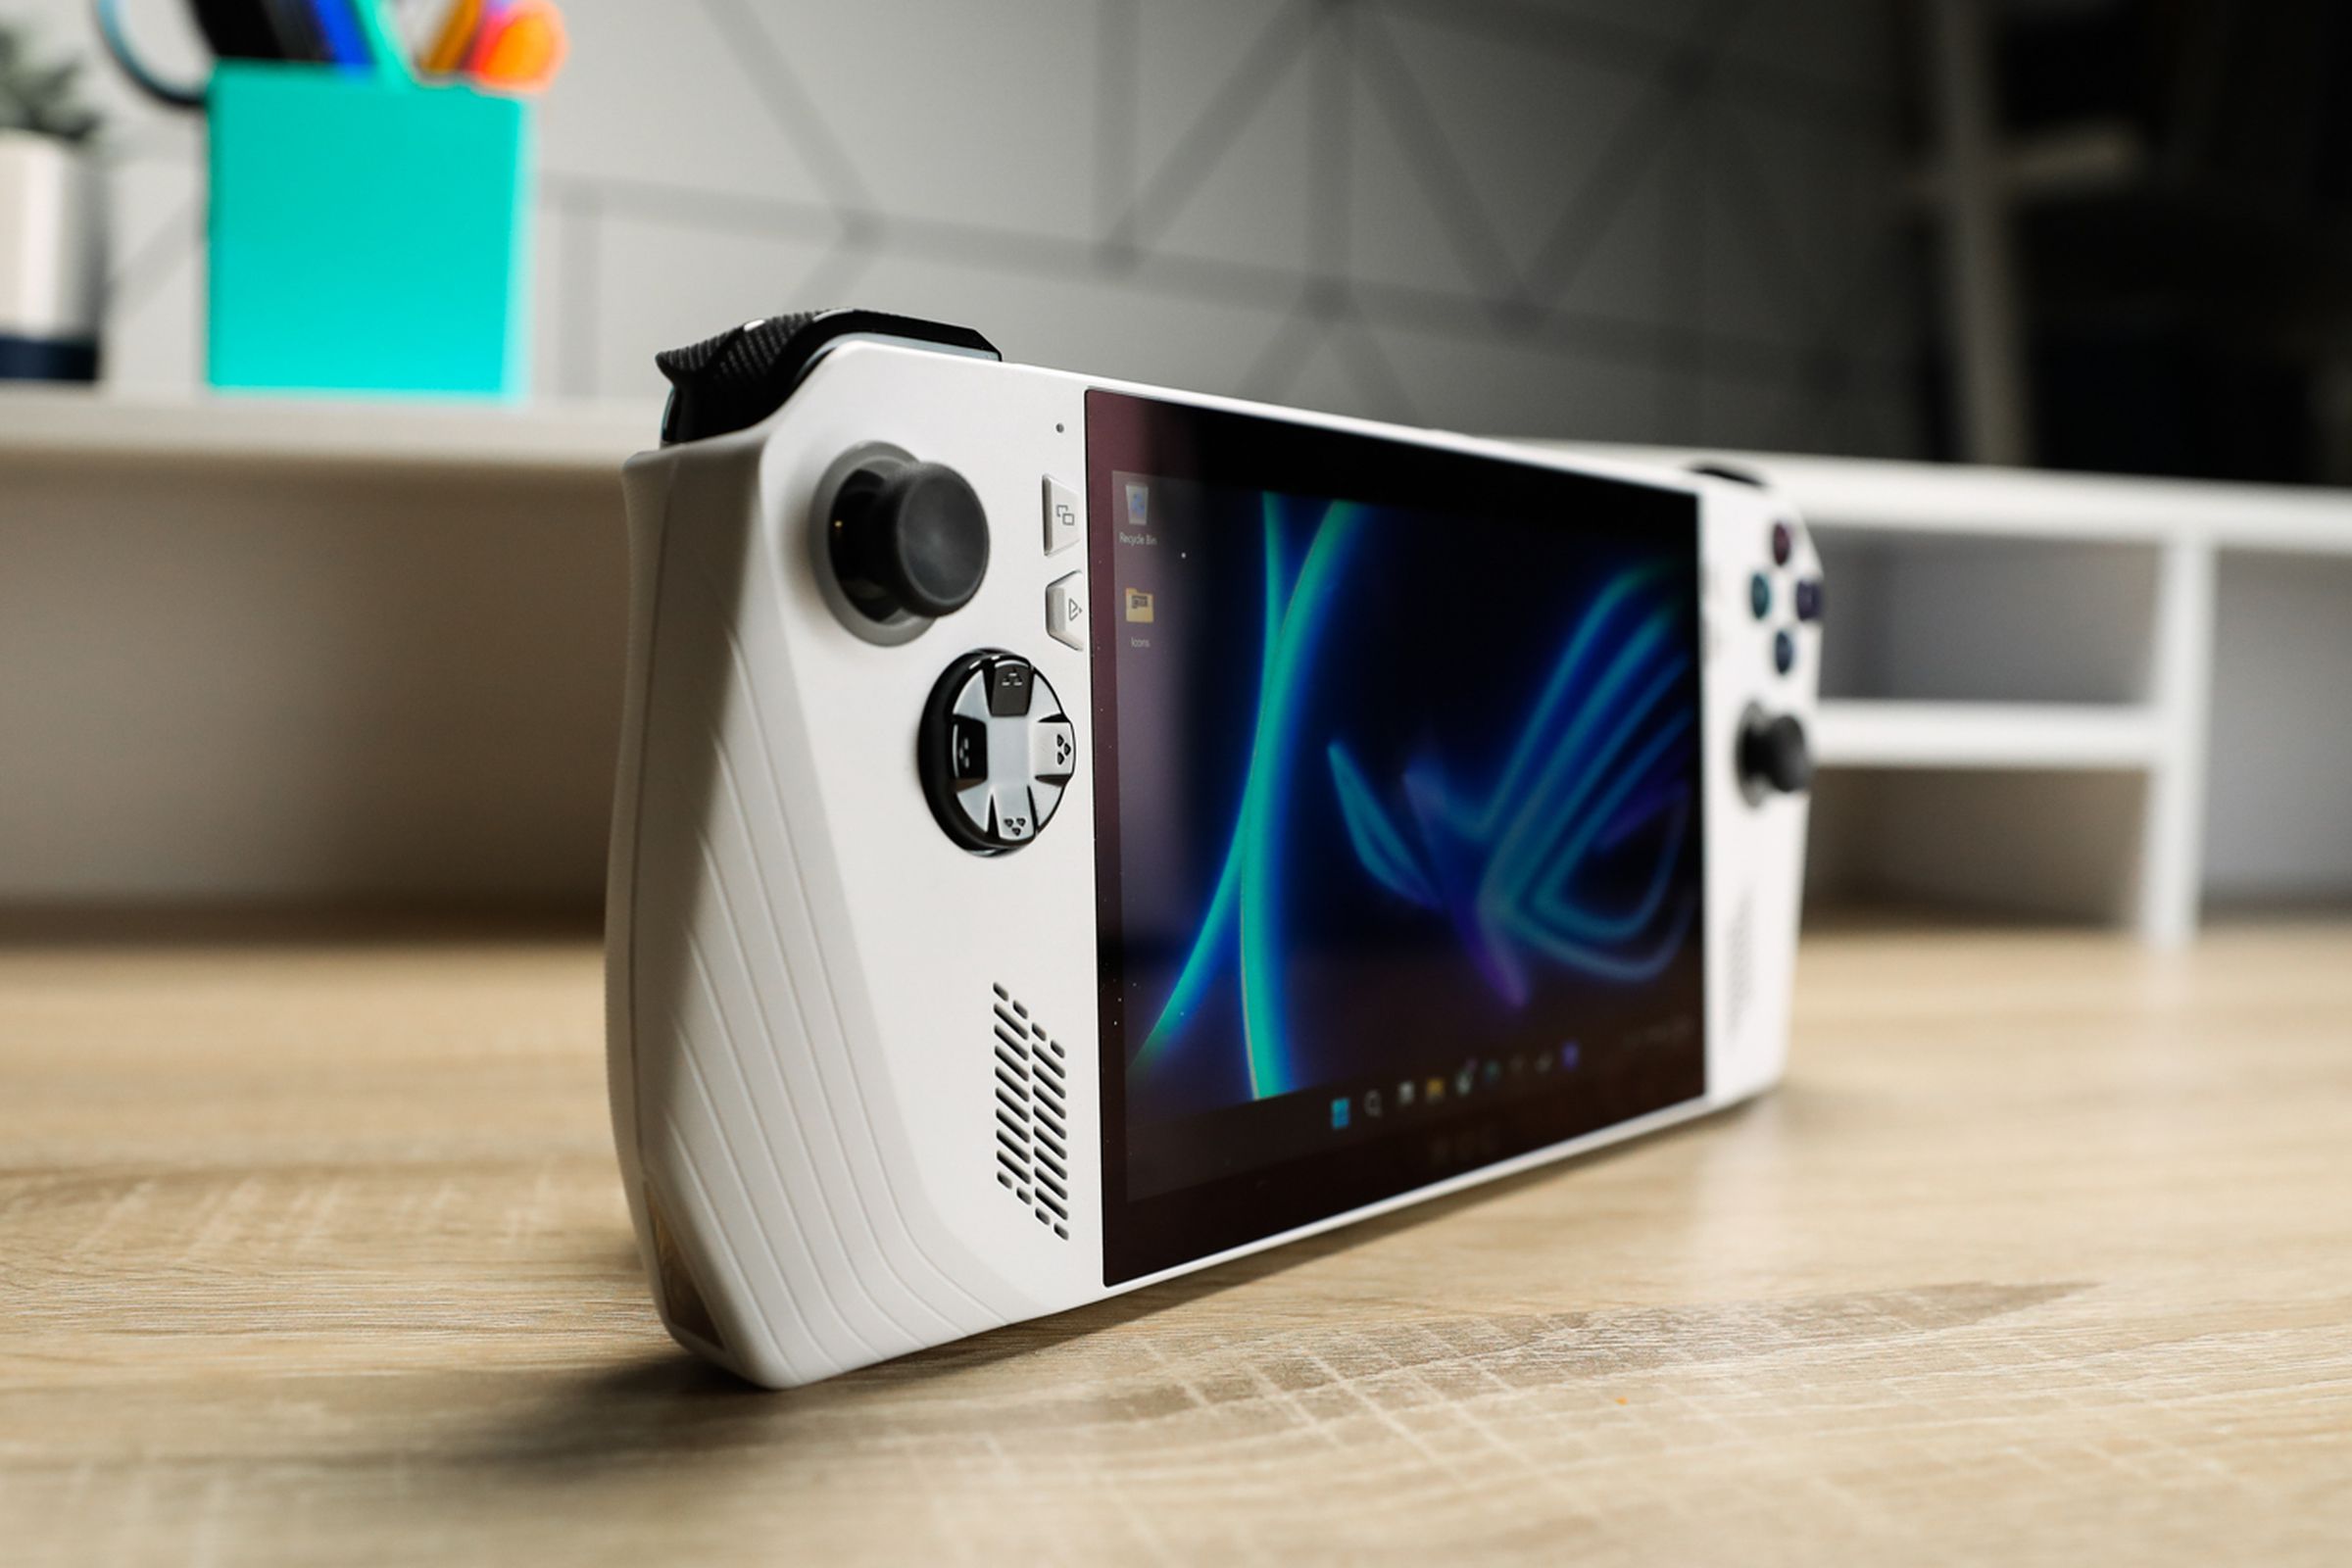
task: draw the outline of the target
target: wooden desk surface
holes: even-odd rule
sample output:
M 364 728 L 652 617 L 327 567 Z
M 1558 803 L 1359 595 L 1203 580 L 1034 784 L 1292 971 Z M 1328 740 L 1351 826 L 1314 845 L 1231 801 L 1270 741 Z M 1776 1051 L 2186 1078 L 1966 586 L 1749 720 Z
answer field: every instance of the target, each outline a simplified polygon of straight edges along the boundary
M 2311 925 L 2223 931 L 2178 959 L 2092 935 L 1828 935 L 1807 945 L 1792 1080 L 1756 1108 L 1126 1299 L 785 1396 L 754 1393 L 692 1364 L 661 1335 L 639 1280 L 607 1138 L 596 951 L 585 939 L 88 942 L 0 949 L 0 1557 L 10 1562 L 1100 1561 L 1704 1562 L 2352 1561 L 2352 928 Z

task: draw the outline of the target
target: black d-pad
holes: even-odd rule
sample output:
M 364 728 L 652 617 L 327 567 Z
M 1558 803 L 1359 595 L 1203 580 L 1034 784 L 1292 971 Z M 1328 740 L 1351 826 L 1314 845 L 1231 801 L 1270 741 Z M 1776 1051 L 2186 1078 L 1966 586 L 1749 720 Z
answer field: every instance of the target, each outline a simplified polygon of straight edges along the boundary
M 933 688 L 921 720 L 916 757 L 925 796 L 940 826 L 956 844 L 974 853 L 993 854 L 1016 849 L 1034 839 L 1052 818 L 1078 764 L 1075 728 L 1051 685 L 1023 659 L 1000 650 L 980 650 L 954 661 Z

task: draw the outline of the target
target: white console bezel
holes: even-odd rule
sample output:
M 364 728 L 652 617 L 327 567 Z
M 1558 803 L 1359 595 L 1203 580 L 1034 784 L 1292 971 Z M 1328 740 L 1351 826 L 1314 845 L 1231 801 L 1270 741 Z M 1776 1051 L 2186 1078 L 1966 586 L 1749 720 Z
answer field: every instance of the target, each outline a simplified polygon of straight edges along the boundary
M 682 1342 L 760 1383 L 787 1386 L 1123 1291 L 1694 1116 L 1751 1095 L 1779 1078 L 1785 1056 L 1805 819 L 1802 796 L 1744 800 L 1732 761 L 1749 705 L 1810 715 L 1819 628 L 1802 625 L 1795 671 L 1775 674 L 1770 642 L 1788 616 L 1755 617 L 1746 593 L 1788 510 L 1764 490 L 1721 480 L 891 345 L 848 342 L 829 351 L 777 412 L 752 428 L 641 455 L 627 467 L 634 572 L 630 670 L 608 912 L 612 1103 L 625 1182 L 664 1319 Z M 1091 739 L 1089 656 L 1046 636 L 1047 585 L 1087 565 L 1086 548 L 1045 553 L 1040 475 L 1087 492 L 1085 394 L 1092 388 L 1273 418 L 1687 493 L 1699 499 L 1706 855 L 1706 1095 L 1686 1102 L 1114 1287 L 1103 1282 L 1092 762 L 1074 776 L 1049 830 L 1013 854 L 981 857 L 958 848 L 935 827 L 912 763 L 915 722 L 938 671 L 957 654 L 997 646 L 1028 658 Z M 894 647 L 853 633 L 822 591 L 808 532 L 819 480 L 844 451 L 878 442 L 955 466 L 974 485 L 993 523 L 990 570 L 969 606 Z M 1072 1165 L 1065 1240 L 991 1180 L 991 1000 L 1002 985 L 1066 1048 Z M 1819 568 L 1800 528 L 1797 559 L 1775 579 Z

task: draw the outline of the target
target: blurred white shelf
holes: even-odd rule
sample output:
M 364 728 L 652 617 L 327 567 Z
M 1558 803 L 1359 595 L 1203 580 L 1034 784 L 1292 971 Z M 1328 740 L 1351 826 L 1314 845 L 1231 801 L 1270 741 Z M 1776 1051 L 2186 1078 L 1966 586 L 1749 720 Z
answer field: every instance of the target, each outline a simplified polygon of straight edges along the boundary
M 1815 722 L 1815 753 L 1823 766 L 1900 768 L 2144 770 L 2159 760 L 2161 730 L 2158 712 L 2142 705 L 2000 704 L 1846 699 L 1823 701 Z
M 2352 883 L 2352 491 L 1692 449 L 1578 445 L 1574 449 L 1682 470 L 1702 464 L 1753 478 L 1785 496 L 1823 553 L 1830 610 L 1816 748 L 1826 773 L 1813 827 L 1817 862 L 1877 892 L 2125 919 L 2159 946 L 2194 935 L 2202 897 L 2342 898 Z M 2049 161 L 2078 174 L 2115 152 L 2082 145 Z
M 497 407 L 0 388 L 0 736 L 38 738 L 0 751 L 0 904 L 480 897 L 593 900 L 601 886 L 627 594 L 618 466 L 656 438 L 652 404 Z M 2194 934 L 2202 893 L 2327 897 L 2352 885 L 2352 493 L 1886 463 L 1618 448 L 1621 459 L 1679 466 L 1703 456 L 1768 479 L 1817 533 L 1829 581 L 1814 863 L 1867 891 L 2114 918 L 2164 944 Z
M 124 464 L 260 474 L 293 471 L 607 475 L 633 453 L 656 444 L 660 406 L 607 403 L 502 405 L 405 399 L 357 400 L 259 394 L 138 396 L 89 389 L 0 384 L 0 469 L 71 467 L 102 459 L 111 469 Z
M 1633 461 L 1681 467 L 1703 462 L 1749 473 L 1790 497 L 1810 526 L 1824 530 L 2159 544 L 2189 542 L 2225 549 L 2352 556 L 2352 494 L 2314 487 L 2106 475 L 1988 466 L 1649 447 L 1543 442 Z

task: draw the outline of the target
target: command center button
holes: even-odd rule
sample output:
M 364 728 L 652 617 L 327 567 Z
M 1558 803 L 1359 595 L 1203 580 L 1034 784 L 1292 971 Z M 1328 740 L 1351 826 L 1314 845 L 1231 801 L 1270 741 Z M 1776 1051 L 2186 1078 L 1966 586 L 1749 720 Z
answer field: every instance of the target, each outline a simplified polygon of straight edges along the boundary
M 1051 475 L 1044 476 L 1044 533 L 1046 554 L 1054 555 L 1079 543 L 1083 531 L 1079 497 L 1073 488 Z
M 1082 574 L 1074 572 L 1057 579 L 1048 587 L 1046 604 L 1048 632 L 1054 639 L 1074 649 L 1084 650 L 1085 594 Z
M 988 667 L 986 677 L 989 712 L 996 717 L 1022 717 L 1028 713 L 1031 702 L 1033 671 L 1027 662 L 1015 657 L 1006 656 L 996 659 Z
M 1033 777 L 1038 780 L 1057 784 L 1065 781 L 1074 772 L 1076 753 L 1074 727 L 1065 717 L 1035 723 L 1030 730 L 1030 766 Z

